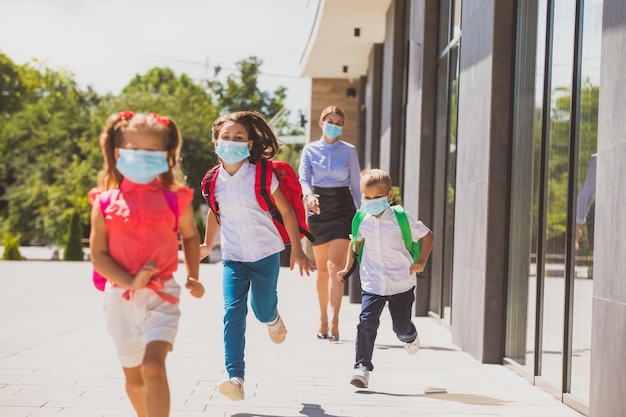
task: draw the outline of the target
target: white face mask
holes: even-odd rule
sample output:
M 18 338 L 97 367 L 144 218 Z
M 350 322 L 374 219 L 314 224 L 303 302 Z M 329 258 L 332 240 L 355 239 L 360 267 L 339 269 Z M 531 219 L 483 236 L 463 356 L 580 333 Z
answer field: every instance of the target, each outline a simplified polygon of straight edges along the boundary
M 377 198 L 368 200 L 362 199 L 360 208 L 365 211 L 369 214 L 373 216 L 377 215 L 381 213 L 390 206 L 387 196 Z
M 332 140 L 336 139 L 338 137 L 342 134 L 343 128 L 340 126 L 334 125 L 325 121 L 322 126 L 322 130 L 325 136 Z
M 215 151 L 218 156 L 226 163 L 231 164 L 235 164 L 242 161 L 250 156 L 250 151 L 248 147 L 248 142 L 242 142 L 226 141 L 218 138 L 218 143 Z
M 163 151 L 131 149 L 119 149 L 119 157 L 116 162 L 116 167 L 121 174 L 129 180 L 137 184 L 146 184 L 155 179 L 159 174 L 167 172 L 170 169 L 167 161 L 167 152 Z

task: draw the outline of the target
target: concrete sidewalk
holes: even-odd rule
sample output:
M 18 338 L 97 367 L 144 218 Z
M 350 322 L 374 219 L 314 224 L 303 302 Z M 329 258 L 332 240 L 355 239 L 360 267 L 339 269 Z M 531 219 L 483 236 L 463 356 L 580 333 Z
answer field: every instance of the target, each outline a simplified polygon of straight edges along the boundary
M 185 292 L 181 300 L 182 317 L 176 345 L 167 362 L 172 399 L 172 417 L 227 416 L 245 417 L 260 416 L 310 417 L 351 416 L 527 416 L 564 417 L 580 415 L 505 367 L 481 364 L 451 344 L 449 332 L 431 319 L 415 318 L 423 348 L 415 357 L 408 356 L 392 332 L 389 313 L 383 314 L 374 357 L 376 371 L 371 373 L 369 389 L 359 390 L 349 384 L 354 357 L 354 336 L 360 306 L 345 299 L 341 314 L 341 341 L 335 344 L 315 338 L 318 316 L 314 280 L 283 268 L 279 282 L 279 309 L 289 330 L 286 342 L 275 346 L 268 338 L 265 326 L 256 321 L 250 311 L 247 331 L 245 401 L 231 402 L 216 391 L 218 381 L 225 377 L 222 340 L 221 264 L 201 264 L 201 279 L 207 290 L 204 299 L 194 299 Z M 100 294 L 91 284 L 91 265 L 86 262 L 0 262 L 0 416 L 116 417 L 135 415 L 124 391 L 123 376 L 103 321 Z M 429 388 L 441 388 L 446 392 L 425 394 Z M 177 274 L 178 283 L 184 282 L 184 272 Z

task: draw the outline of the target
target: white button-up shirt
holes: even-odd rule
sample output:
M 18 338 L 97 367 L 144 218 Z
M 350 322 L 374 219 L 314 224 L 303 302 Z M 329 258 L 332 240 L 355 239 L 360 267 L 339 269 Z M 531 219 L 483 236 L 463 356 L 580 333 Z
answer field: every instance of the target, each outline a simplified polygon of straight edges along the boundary
M 411 255 L 405 246 L 400 227 L 392 209 L 387 207 L 379 217 L 366 215 L 359 227 L 357 239 L 364 238 L 363 253 L 360 268 L 361 287 L 364 291 L 372 294 L 385 296 L 399 294 L 407 291 L 416 285 L 415 274 L 410 274 L 410 266 L 413 262 Z M 422 222 L 415 219 L 408 211 L 407 216 L 411 230 L 413 241 L 417 241 L 427 235 L 430 231 Z
M 255 175 L 256 167 L 246 160 L 236 173 L 232 176 L 221 166 L 215 184 L 214 195 L 219 206 L 221 226 L 220 231 L 220 240 L 222 251 L 222 258 L 227 260 L 245 262 L 255 262 L 285 249 L 282 239 L 269 213 L 261 209 L 255 191 Z M 275 175 L 272 175 L 271 193 L 273 194 L 278 186 L 278 181 Z

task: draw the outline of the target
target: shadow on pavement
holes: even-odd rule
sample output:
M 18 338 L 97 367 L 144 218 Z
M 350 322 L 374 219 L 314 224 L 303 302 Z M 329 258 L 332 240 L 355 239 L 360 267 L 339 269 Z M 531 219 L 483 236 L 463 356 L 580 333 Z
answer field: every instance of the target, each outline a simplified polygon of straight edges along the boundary
M 327 414 L 320 404 L 316 404 L 302 403 L 302 410 L 298 411 L 300 416 L 315 417 L 340 417 L 335 415 Z M 282 416 L 263 414 L 237 413 L 230 416 L 233 417 L 284 417 Z
M 408 394 L 392 393 L 378 391 L 360 390 L 356 394 L 375 395 L 381 395 L 399 397 L 426 397 L 444 401 L 453 401 L 473 405 L 504 406 L 512 401 L 506 401 L 491 397 L 472 394 L 452 393 L 441 392 Z M 428 391 L 429 387 L 425 390 Z
M 458 348 L 450 348 L 439 346 L 433 346 L 421 345 L 420 350 L 444 351 L 458 352 L 462 351 Z M 379 344 L 375 344 L 375 348 L 384 350 L 387 349 L 404 349 L 404 345 L 393 345 Z

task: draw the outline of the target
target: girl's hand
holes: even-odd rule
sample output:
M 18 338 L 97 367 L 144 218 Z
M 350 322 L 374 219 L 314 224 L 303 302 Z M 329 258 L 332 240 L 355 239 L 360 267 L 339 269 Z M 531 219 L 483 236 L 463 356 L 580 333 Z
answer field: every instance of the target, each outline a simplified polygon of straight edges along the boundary
M 134 277 L 128 289 L 133 290 L 137 290 L 145 287 L 153 276 L 160 271 L 159 270 L 157 264 L 153 261 L 147 261 L 142 267 L 139 271 Z
M 188 277 L 185 286 L 189 290 L 191 295 L 197 298 L 201 298 L 204 294 L 205 290 L 201 282 L 196 278 L 192 277 Z
M 307 276 L 310 276 L 310 272 L 316 271 L 315 263 L 306 256 L 304 252 L 300 249 L 299 251 L 294 249 L 292 244 L 292 250 L 290 260 L 290 270 L 294 270 L 294 265 L 297 263 L 299 267 L 299 270 L 301 277 L 305 272 Z
M 209 246 L 203 243 L 199 245 L 199 255 L 200 261 L 208 256 L 209 256 L 212 251 L 212 248 Z
M 423 272 L 425 267 L 425 261 L 419 260 L 418 260 L 410 266 L 410 272 L 411 274 L 416 273 Z

